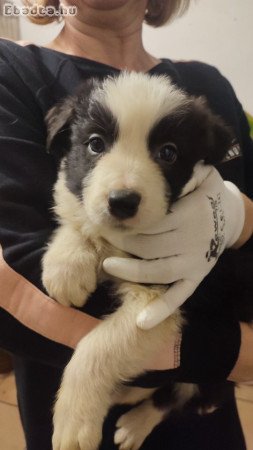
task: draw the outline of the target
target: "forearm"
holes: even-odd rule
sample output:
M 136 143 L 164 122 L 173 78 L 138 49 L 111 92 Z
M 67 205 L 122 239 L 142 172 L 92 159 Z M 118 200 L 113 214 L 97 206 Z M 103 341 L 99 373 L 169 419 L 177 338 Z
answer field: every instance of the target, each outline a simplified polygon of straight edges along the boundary
M 229 376 L 229 380 L 239 382 L 253 381 L 253 325 L 244 323 L 240 323 L 241 331 L 241 345 L 238 359 L 232 371 Z M 253 233 L 253 201 L 243 194 L 243 198 L 245 207 L 245 221 L 243 229 L 241 234 L 234 246 L 234 248 L 239 248 L 247 242 L 251 237 Z
M 240 323 L 241 331 L 241 345 L 240 349 L 239 356 L 235 365 L 228 378 L 230 381 L 239 382 L 246 382 L 253 381 L 253 324 Z
M 253 204 L 252 200 L 247 197 L 246 195 L 242 194 L 244 202 L 245 210 L 245 220 L 243 229 L 239 238 L 234 245 L 233 248 L 237 249 L 244 245 L 251 237 L 253 233 Z

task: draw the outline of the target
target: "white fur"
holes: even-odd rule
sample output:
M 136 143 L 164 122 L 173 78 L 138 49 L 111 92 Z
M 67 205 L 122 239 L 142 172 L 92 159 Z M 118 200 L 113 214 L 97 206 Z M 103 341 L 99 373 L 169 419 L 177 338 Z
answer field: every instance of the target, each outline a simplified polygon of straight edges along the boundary
M 163 419 L 166 414 L 166 411 L 160 410 L 154 407 L 151 400 L 147 400 L 131 410 L 125 414 L 121 416 L 116 425 L 117 429 L 114 436 L 114 442 L 119 446 L 119 450 L 138 450 L 141 446 L 146 438 L 151 433 L 155 426 L 159 424 Z
M 93 224 L 100 225 L 100 234 L 108 227 L 111 231 L 115 222 L 109 214 L 107 208 L 107 202 L 109 191 L 116 189 L 131 189 L 140 193 L 142 198 L 137 215 L 124 221 L 124 225 L 135 233 L 139 232 L 159 221 L 167 212 L 166 185 L 163 175 L 155 162 L 151 159 L 147 144 L 147 139 L 151 128 L 164 116 L 172 113 L 187 102 L 187 97 L 179 89 L 174 87 L 166 77 L 149 77 L 144 74 L 124 74 L 116 79 L 107 79 L 103 85 L 103 89 L 95 93 L 94 100 L 99 100 L 105 104 L 117 119 L 119 128 L 119 137 L 109 152 L 99 162 L 85 183 L 84 189 L 86 201 L 85 207 L 89 218 Z
M 171 114 L 177 109 L 187 103 L 188 99 L 186 95 L 171 83 L 167 77 L 163 76 L 156 76 L 152 77 L 138 73 L 125 73 L 116 79 L 107 79 L 103 84 L 104 101 L 117 119 L 120 126 L 120 130 L 121 138 L 131 142 L 131 136 L 138 137 L 142 140 L 144 135 L 146 138 L 153 125 L 166 115 Z M 129 144 L 128 151 L 134 151 Z
M 181 323 L 180 314 L 175 314 L 154 329 L 147 331 L 138 330 L 135 323 L 137 313 L 151 301 L 153 301 L 162 294 L 161 288 L 147 288 L 129 283 L 123 283 L 118 292 L 123 300 L 123 305 L 115 313 L 111 315 L 81 341 L 65 371 L 55 408 L 54 423 L 54 450 L 72 450 L 79 447 L 85 450 L 93 450 L 97 449 L 101 436 L 103 419 L 112 403 L 112 392 L 119 386 L 121 381 L 128 380 L 141 373 L 147 361 L 154 357 L 161 346 L 168 342 L 172 335 L 178 332 Z
M 118 119 L 119 129 L 119 136 L 111 151 L 98 160 L 97 164 L 83 185 L 84 202 L 77 199 L 66 187 L 63 160 L 55 190 L 55 209 L 59 222 L 59 226 L 47 248 L 43 261 L 43 282 L 50 295 L 63 304 L 80 306 L 85 302 L 89 294 L 94 291 L 98 282 L 104 279 L 105 275 L 101 269 L 103 260 L 108 256 L 118 255 L 125 256 L 102 239 L 103 231 L 133 233 L 138 233 L 164 217 L 167 212 L 167 187 L 161 171 L 151 158 L 147 146 L 147 138 L 150 128 L 164 115 L 174 111 L 179 106 L 185 105 L 186 96 L 163 77 L 148 77 L 142 74 L 124 74 L 116 80 L 105 80 L 102 90 L 97 91 L 93 98 L 104 102 Z M 115 391 L 120 395 L 120 385 L 122 381 L 131 379 L 142 372 L 150 360 L 168 340 L 180 330 L 182 320 L 178 311 L 155 328 L 145 332 L 136 327 L 136 316 L 149 303 L 160 297 L 165 291 L 165 287 L 147 287 L 131 283 L 117 282 L 117 292 L 122 301 L 122 306 L 113 314 L 108 317 L 81 341 L 65 371 L 55 407 L 53 446 L 54 450 L 97 450 L 101 437 L 103 420 L 115 397 Z M 108 210 L 108 193 L 114 189 L 132 189 L 141 193 L 141 202 L 136 216 L 125 220 L 121 229 L 117 220 L 111 216 Z M 131 438 L 131 442 L 136 439 L 133 449 L 137 449 L 147 434 L 163 417 L 163 412 L 155 410 L 148 399 L 133 415 L 136 419 L 140 420 L 138 411 L 142 410 L 147 425 L 137 437 Z M 136 399 L 143 400 L 146 396 L 132 393 L 128 395 L 130 401 Z M 121 438 L 115 437 L 121 444 L 120 448 L 129 449 L 129 445 L 124 447 L 121 428 Z M 134 123 L 132 117 L 139 117 Z M 126 421 L 122 418 L 119 424 Z
M 137 387 L 121 386 L 120 391 L 116 391 L 113 395 L 113 403 L 118 404 L 135 404 L 143 401 L 150 397 L 156 390 L 156 388 L 143 388 Z
M 144 230 L 147 226 L 151 226 L 166 214 L 167 208 L 167 202 L 165 197 L 166 187 L 164 179 L 158 167 L 151 159 L 146 151 L 142 153 L 136 150 L 137 156 L 128 152 L 125 144 L 119 139 L 114 147 L 108 154 L 103 157 L 92 172 L 85 184 L 85 208 L 89 219 L 97 228 L 101 234 L 107 229 L 112 230 L 114 225 L 117 225 L 118 221 L 109 214 L 108 207 L 108 198 L 109 192 L 113 190 L 128 189 L 137 191 L 141 196 L 141 202 L 135 216 L 124 221 L 124 226 L 128 228 L 128 233 L 132 228 L 134 233 Z M 145 142 L 140 142 L 137 148 L 141 150 L 145 148 Z

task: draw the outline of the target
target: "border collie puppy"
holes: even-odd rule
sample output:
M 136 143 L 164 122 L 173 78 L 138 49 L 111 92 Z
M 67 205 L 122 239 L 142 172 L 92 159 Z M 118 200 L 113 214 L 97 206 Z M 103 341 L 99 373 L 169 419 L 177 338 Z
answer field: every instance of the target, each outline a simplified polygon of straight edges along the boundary
M 170 211 L 171 204 L 178 198 L 194 189 L 208 173 L 212 165 L 222 160 L 231 146 L 232 139 L 230 132 L 219 118 L 210 111 L 202 98 L 193 98 L 174 86 L 167 77 L 123 72 L 119 77 L 108 78 L 103 81 L 90 80 L 82 85 L 78 93 L 52 108 L 46 118 L 48 129 L 48 150 L 62 156 L 57 182 L 54 189 L 55 212 L 59 224 L 47 247 L 43 260 L 43 283 L 49 295 L 64 305 L 83 306 L 98 284 L 110 278 L 102 271 L 102 261 L 109 256 L 127 256 L 108 243 L 104 237 L 109 234 L 120 233 L 123 240 L 125 235 L 141 233 L 163 219 Z M 139 403 L 136 407 L 119 419 L 115 440 L 120 449 L 137 450 L 154 427 L 173 409 L 181 409 L 198 391 L 198 386 L 190 384 L 174 384 L 173 403 L 163 401 L 162 409 L 157 408 L 152 399 L 155 389 L 138 389 L 124 386 L 124 382 L 133 379 L 143 372 L 160 348 L 176 335 L 184 322 L 179 310 L 153 329 L 144 332 L 136 327 L 136 316 L 146 305 L 162 295 L 168 287 L 143 285 L 112 279 L 113 290 L 120 302 L 118 309 L 106 318 L 80 342 L 70 362 L 65 370 L 55 407 L 53 444 L 55 450 L 97 450 L 101 439 L 103 421 L 112 403 Z

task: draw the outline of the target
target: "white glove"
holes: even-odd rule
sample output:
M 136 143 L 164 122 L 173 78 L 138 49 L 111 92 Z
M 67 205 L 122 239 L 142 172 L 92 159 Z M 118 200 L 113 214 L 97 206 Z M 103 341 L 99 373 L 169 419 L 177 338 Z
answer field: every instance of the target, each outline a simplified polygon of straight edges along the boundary
M 106 238 L 115 246 L 126 252 L 143 259 L 111 257 L 104 260 L 103 267 L 106 272 L 116 277 L 133 282 L 156 284 L 173 284 L 163 297 L 147 306 L 137 317 L 137 325 L 143 329 L 152 328 L 170 315 L 190 297 L 203 279 L 210 271 L 216 263 L 218 258 L 225 248 L 233 245 L 239 237 L 243 228 L 245 216 L 243 199 L 237 187 L 231 182 L 224 182 L 216 169 L 212 168 L 208 175 L 196 190 L 175 202 L 166 218 L 153 229 L 141 234 L 130 236 L 119 235 Z

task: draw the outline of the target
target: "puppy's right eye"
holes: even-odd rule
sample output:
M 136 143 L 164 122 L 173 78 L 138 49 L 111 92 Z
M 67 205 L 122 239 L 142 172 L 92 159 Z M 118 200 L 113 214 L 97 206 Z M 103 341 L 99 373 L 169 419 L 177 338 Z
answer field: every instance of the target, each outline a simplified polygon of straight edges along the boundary
M 173 143 L 170 142 L 161 147 L 158 153 L 158 159 L 162 160 L 170 164 L 174 164 L 174 163 L 177 159 L 178 156 L 177 151 L 177 146 Z
M 89 139 L 86 144 L 87 144 L 89 152 L 93 154 L 95 153 L 98 154 L 103 153 L 105 150 L 105 143 L 101 137 L 96 135 L 92 135 Z

